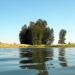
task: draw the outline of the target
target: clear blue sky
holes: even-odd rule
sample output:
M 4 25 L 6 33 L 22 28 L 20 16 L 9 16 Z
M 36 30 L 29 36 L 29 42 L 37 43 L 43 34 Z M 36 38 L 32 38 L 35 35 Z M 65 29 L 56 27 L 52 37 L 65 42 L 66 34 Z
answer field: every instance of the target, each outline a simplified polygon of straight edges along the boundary
M 48 23 L 48 25 L 52 28 L 54 28 L 55 36 L 55 44 L 58 40 L 58 38 L 60 29 L 64 28 L 65 29 L 67 30 L 66 40 L 67 38 L 66 42 L 75 42 L 75 0 L 0 0 L 0 41 L 5 42 L 19 42 L 19 37 L 18 39 L 19 32 L 21 28 L 24 24 L 27 24 L 31 21 L 35 21 L 40 18 L 43 19 L 45 19 Z

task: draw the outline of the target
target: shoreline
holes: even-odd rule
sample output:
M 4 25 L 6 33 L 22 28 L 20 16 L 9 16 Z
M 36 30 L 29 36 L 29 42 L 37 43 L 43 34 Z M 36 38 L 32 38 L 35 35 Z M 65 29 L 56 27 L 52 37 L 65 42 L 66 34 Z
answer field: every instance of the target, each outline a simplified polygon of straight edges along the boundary
M 53 45 L 55 44 L 51 45 L 35 45 L 23 44 L 0 44 L 0 48 L 44 48 L 53 47 L 57 47 L 55 48 L 60 47 L 64 48 L 67 47 L 75 47 L 75 44 L 59 44 Z

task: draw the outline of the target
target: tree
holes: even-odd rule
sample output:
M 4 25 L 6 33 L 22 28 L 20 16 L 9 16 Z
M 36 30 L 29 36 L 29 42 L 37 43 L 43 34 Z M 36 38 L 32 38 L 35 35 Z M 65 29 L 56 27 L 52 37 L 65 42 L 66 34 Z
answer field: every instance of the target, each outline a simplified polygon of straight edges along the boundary
M 27 44 L 31 44 L 32 46 L 32 32 L 30 28 L 28 28 L 25 34 L 25 41 L 26 39 L 25 43 Z
M 44 32 L 43 39 L 42 40 L 43 44 L 52 44 L 54 40 L 54 30 L 49 28 L 50 27 L 47 27 Z
M 21 30 L 19 34 L 19 39 L 21 44 L 25 44 L 26 42 L 25 36 L 26 37 L 27 25 L 24 25 Z
M 54 30 L 49 28 L 48 26 L 47 28 L 47 22 L 45 20 L 39 19 L 35 22 L 30 21 L 32 22 L 30 22 L 28 27 L 25 25 L 23 26 L 20 32 L 19 36 L 21 44 L 35 44 L 33 45 L 37 44 L 35 45 L 42 44 L 52 44 L 52 43 L 54 39 Z
M 37 40 L 36 38 L 37 44 L 42 44 L 42 40 L 45 28 L 47 23 L 45 23 L 47 22 L 40 19 L 38 19 L 35 24 L 36 31 L 35 29 L 36 33 Z
M 61 29 L 59 35 L 59 39 L 58 43 L 61 44 L 65 44 L 65 42 L 66 38 L 65 40 L 66 30 L 65 29 Z
M 47 43 L 48 44 L 52 44 L 54 40 L 54 32 L 53 27 L 51 30 L 50 28 L 49 37 Z

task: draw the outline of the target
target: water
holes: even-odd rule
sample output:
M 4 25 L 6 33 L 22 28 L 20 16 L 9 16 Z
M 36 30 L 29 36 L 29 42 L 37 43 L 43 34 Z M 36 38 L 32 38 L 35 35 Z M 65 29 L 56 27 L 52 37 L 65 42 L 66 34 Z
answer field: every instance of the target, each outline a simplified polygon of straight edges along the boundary
M 19 48 L 21 49 L 17 48 L 0 48 L 0 75 L 75 75 L 75 48 Z

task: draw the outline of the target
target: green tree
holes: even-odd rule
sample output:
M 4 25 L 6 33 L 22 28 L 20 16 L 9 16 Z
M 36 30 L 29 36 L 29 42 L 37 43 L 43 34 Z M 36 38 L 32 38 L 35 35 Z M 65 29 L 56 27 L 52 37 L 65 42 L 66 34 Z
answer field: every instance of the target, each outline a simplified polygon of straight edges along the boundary
M 59 39 L 58 43 L 61 44 L 65 44 L 65 42 L 66 38 L 65 40 L 66 30 L 65 29 L 61 29 L 59 35 Z
M 23 26 L 20 32 L 19 37 L 21 43 L 24 44 L 35 44 L 33 45 L 37 44 L 35 45 L 42 44 L 51 44 L 53 42 L 54 38 L 54 30 L 49 28 L 48 26 L 47 28 L 47 22 L 45 20 L 39 19 L 35 22 L 30 21 L 32 22 L 30 22 L 28 27 L 25 25 Z
M 24 25 L 21 30 L 19 34 L 19 39 L 21 44 L 25 44 L 26 40 L 25 37 L 26 37 L 27 25 Z
M 52 44 L 54 40 L 54 32 L 53 28 L 51 29 L 50 30 L 49 37 L 47 42 L 48 44 Z
M 32 38 L 33 40 L 32 33 L 32 32 L 30 28 L 28 26 L 28 28 L 25 35 L 26 35 L 25 38 L 26 42 L 24 43 L 28 44 L 32 44 Z
M 45 29 L 42 41 L 44 45 L 45 44 L 52 44 L 54 40 L 54 30 L 49 28 L 50 27 L 46 28 Z
M 45 23 L 47 22 L 40 19 L 39 18 L 36 22 L 35 27 L 36 25 L 35 29 L 36 27 L 36 34 L 37 40 L 36 38 L 37 44 L 42 44 L 42 40 L 45 28 L 47 23 Z

